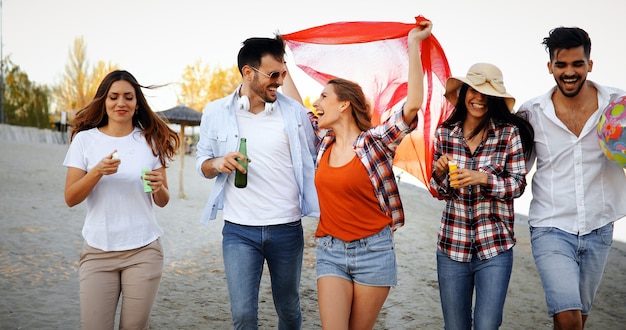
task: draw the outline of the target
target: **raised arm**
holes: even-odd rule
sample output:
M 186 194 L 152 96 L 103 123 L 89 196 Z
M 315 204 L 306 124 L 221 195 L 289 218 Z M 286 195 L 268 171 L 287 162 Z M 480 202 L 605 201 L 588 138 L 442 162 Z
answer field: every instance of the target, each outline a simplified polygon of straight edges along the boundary
M 423 21 L 418 23 L 416 27 L 411 30 L 408 35 L 409 65 L 409 71 L 407 89 L 407 98 L 404 107 L 404 121 L 408 124 L 414 121 L 417 115 L 417 111 L 422 107 L 424 96 L 424 79 L 422 61 L 421 63 L 420 45 L 421 41 L 425 39 L 431 35 L 432 26 L 432 22 L 428 21 Z
M 287 72 L 287 73 L 283 80 L 283 84 L 281 87 L 283 94 L 291 98 L 304 105 L 303 100 L 292 78 L 288 68 L 287 69 L 287 65 L 285 65 Z

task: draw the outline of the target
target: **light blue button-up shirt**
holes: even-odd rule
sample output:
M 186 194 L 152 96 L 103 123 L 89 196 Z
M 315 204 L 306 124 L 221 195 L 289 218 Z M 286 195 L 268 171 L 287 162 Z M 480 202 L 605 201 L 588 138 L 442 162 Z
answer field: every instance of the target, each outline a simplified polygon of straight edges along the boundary
M 296 101 L 278 93 L 276 102 L 280 108 L 284 120 L 286 133 L 288 137 L 291 157 L 294 173 L 299 191 L 299 200 L 302 216 L 319 217 L 319 204 L 314 184 L 315 136 L 305 107 Z M 203 178 L 202 164 L 205 160 L 221 156 L 238 150 L 239 131 L 236 117 L 238 93 L 238 89 L 233 94 L 207 104 L 203 112 L 200 128 L 200 139 L 197 145 L 196 162 L 196 169 Z M 208 220 L 216 219 L 218 209 L 223 210 L 224 190 L 228 175 L 224 173 L 220 173 L 216 176 L 216 180 L 201 218 L 201 223 L 208 224 Z

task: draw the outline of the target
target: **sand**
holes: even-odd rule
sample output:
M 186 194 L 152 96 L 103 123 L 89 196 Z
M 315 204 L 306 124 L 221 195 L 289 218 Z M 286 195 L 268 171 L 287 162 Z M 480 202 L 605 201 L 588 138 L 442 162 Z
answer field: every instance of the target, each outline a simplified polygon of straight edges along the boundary
M 61 164 L 67 147 L 63 145 L 27 142 L 0 141 L 0 329 L 79 329 L 78 256 L 82 243 L 81 230 L 85 212 L 84 203 L 72 208 L 66 207 L 63 197 L 65 169 Z M 186 199 L 179 198 L 180 158 L 167 170 L 172 196 L 169 205 L 155 212 L 165 232 L 162 238 L 165 256 L 165 268 L 158 295 L 151 316 L 150 329 L 231 329 L 228 296 L 221 253 L 221 229 L 224 222 L 219 218 L 206 226 L 199 225 L 199 218 L 213 182 L 202 178 L 195 172 L 193 155 L 185 155 L 184 160 L 183 180 Z M 400 278 L 398 286 L 392 289 L 377 321 L 375 329 L 442 329 L 443 325 L 437 286 L 435 255 L 436 236 L 443 203 L 433 198 L 426 190 L 401 181 L 400 190 L 407 214 L 406 225 L 395 233 Z M 543 292 L 530 250 L 528 228 L 525 216 L 520 215 L 516 223 L 517 241 L 513 273 L 505 307 L 503 329 L 550 329 L 553 321 L 547 315 Z M 586 329 L 624 329 L 623 320 L 626 316 L 626 244 L 614 241 L 603 280 Z M 303 314 L 303 329 L 321 329 L 317 308 L 315 272 L 315 243 L 313 235 L 318 220 L 305 217 L 305 259 L 302 272 L 301 299 Z M 277 323 L 266 270 L 261 288 L 259 314 L 260 329 L 275 329 Z

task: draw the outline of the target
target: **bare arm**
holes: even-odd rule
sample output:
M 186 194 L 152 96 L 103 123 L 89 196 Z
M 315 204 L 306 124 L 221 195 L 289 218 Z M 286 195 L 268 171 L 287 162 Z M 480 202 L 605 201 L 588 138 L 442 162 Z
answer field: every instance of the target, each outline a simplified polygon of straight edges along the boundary
M 66 178 L 65 192 L 64 192 L 66 204 L 71 208 L 85 200 L 92 190 L 102 177 L 102 176 L 116 173 L 120 164 L 120 160 L 111 158 L 114 151 L 103 159 L 93 168 L 88 172 L 78 168 L 72 167 L 68 167 Z
M 409 72 L 407 88 L 407 99 L 404 106 L 404 121 L 408 124 L 414 121 L 417 115 L 417 111 L 422 107 L 424 96 L 424 79 L 422 61 L 421 63 L 420 45 L 421 41 L 425 39 L 431 35 L 432 25 L 431 21 L 422 21 L 408 33 L 409 63 Z
M 216 177 L 219 173 L 223 173 L 230 174 L 237 169 L 246 174 L 245 168 L 236 160 L 241 157 L 245 159 L 244 155 L 238 152 L 231 152 L 222 157 L 211 158 L 206 160 L 202 163 L 201 168 L 202 172 L 205 177 L 210 179 Z M 250 162 L 250 159 L 247 160 Z
M 283 84 L 281 87 L 283 94 L 299 102 L 299 103 L 304 105 L 303 100 L 292 78 L 288 69 L 287 68 L 287 73 L 284 79 L 283 80 Z
M 79 204 L 86 199 L 94 187 L 99 181 L 103 174 L 98 174 L 93 170 L 89 172 L 86 172 L 78 168 L 68 167 L 66 177 L 65 194 L 64 192 L 66 204 L 70 207 L 72 207 Z

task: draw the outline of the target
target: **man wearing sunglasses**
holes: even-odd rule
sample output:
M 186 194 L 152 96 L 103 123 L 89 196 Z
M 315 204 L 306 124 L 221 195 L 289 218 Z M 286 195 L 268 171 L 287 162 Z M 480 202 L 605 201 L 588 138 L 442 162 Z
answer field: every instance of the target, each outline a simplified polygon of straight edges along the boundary
M 244 41 L 238 55 L 238 66 L 243 82 L 230 96 L 206 104 L 201 121 L 200 139 L 197 146 L 196 166 L 201 176 L 215 181 L 202 217 L 203 224 L 216 217 L 220 209 L 224 221 L 222 247 L 234 329 L 257 329 L 259 288 L 265 261 L 269 269 L 273 298 L 278 317 L 278 329 L 300 329 L 302 325 L 299 291 L 304 242 L 301 218 L 305 216 L 319 217 L 319 206 L 313 180 L 314 175 L 315 139 L 305 106 L 277 92 L 287 74 L 282 36 L 278 35 L 274 38 L 251 38 Z M 245 160 L 245 156 L 238 152 L 240 138 L 246 138 L 248 159 L 246 188 L 237 188 L 234 184 L 235 170 L 247 172 L 238 160 Z

